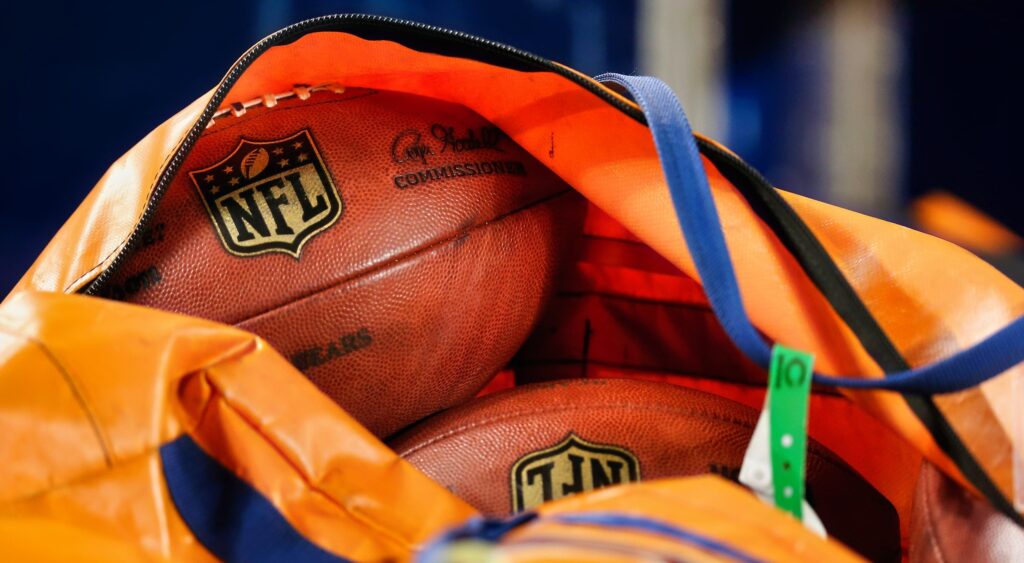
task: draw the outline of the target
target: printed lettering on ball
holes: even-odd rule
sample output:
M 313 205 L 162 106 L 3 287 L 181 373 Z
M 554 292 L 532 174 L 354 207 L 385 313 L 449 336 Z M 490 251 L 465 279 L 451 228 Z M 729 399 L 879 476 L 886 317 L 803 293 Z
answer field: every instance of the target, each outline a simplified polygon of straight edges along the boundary
M 335 223 L 342 211 L 342 200 L 309 131 L 304 129 L 288 137 L 269 141 L 252 141 L 242 138 L 231 153 L 213 165 L 189 173 L 225 250 L 238 257 L 248 257 L 274 252 L 282 252 L 298 259 L 305 243 Z

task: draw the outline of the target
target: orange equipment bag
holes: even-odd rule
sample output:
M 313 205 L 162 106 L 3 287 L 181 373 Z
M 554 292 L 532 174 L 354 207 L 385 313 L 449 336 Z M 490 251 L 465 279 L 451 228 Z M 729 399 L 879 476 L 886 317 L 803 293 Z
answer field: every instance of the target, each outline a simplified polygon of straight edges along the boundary
M 534 55 L 467 35 L 383 17 L 344 14 L 293 24 L 257 43 L 230 68 L 220 84 L 157 128 L 111 166 L 0 307 L 0 447 L 6 462 L 0 472 L 0 552 L 12 559 L 261 559 L 265 557 L 387 559 L 474 553 L 482 544 L 512 559 L 605 557 L 627 559 L 647 552 L 688 559 L 839 559 L 856 557 L 834 541 L 821 540 L 717 476 L 620 486 L 556 501 L 503 526 L 478 519 L 474 510 L 393 454 L 260 339 L 234 327 L 93 298 L 138 239 L 168 184 L 215 112 L 273 92 L 326 83 L 410 93 L 464 105 L 490 121 L 589 200 L 584 249 L 563 282 L 575 299 L 555 298 L 544 322 L 557 323 L 584 313 L 603 329 L 590 357 L 579 356 L 577 335 L 531 339 L 521 353 L 528 367 L 595 377 L 633 377 L 695 387 L 759 408 L 763 400 L 765 339 L 814 353 L 820 374 L 810 404 L 810 434 L 857 470 L 892 503 L 900 517 L 904 550 L 922 553 L 943 541 L 916 523 L 915 492 L 922 471 L 1011 534 L 1019 534 L 1022 419 L 1018 402 L 1024 345 L 1024 290 L 966 250 L 921 233 L 773 188 L 737 156 L 714 142 L 692 134 L 658 83 L 609 75 L 598 81 Z

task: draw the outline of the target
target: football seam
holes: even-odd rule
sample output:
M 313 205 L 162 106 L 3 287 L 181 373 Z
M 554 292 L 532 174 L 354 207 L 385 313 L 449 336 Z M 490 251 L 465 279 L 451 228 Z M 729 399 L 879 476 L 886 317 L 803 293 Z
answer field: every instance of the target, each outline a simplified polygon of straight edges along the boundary
M 518 208 L 503 213 L 464 229 L 455 230 L 446 237 L 419 247 L 413 248 L 405 252 L 371 265 L 323 287 L 289 301 L 238 320 L 224 321 L 236 326 L 257 321 L 266 316 L 283 311 L 350 283 L 373 275 L 399 263 L 408 261 L 414 258 L 468 237 L 475 232 L 501 222 L 522 212 L 550 203 L 560 197 L 575 192 L 574 188 L 568 188 L 547 195 Z
M 306 100 L 295 98 L 296 102 L 283 107 L 275 106 L 269 108 L 263 105 L 247 109 L 245 114 L 237 116 L 230 113 L 218 119 L 213 126 L 204 131 L 202 137 L 212 137 L 240 126 L 248 125 L 250 121 L 259 120 L 268 116 L 290 111 L 305 109 L 317 106 L 337 104 L 359 100 L 376 95 L 379 91 L 374 90 L 352 96 L 335 99 L 311 101 L 318 93 L 314 93 Z M 287 103 L 292 100 L 283 100 L 278 105 Z M 219 122 L 227 122 L 223 127 Z M 340 96 L 344 94 L 334 94 Z M 228 119 L 233 120 L 228 123 Z
M 612 403 L 597 406 L 593 405 L 560 405 L 534 410 L 520 410 L 504 413 L 455 428 L 402 452 L 395 452 L 404 458 L 426 447 L 448 439 L 465 431 L 526 415 L 533 416 L 558 412 L 589 410 L 599 407 L 603 409 L 637 408 L 644 411 L 691 415 L 703 415 L 708 418 L 746 428 L 753 432 L 753 425 L 733 417 L 698 409 L 687 409 L 642 403 Z M 833 452 L 809 438 L 806 448 L 818 458 L 832 466 L 846 473 L 852 473 L 863 479 L 861 475 Z
M 399 454 L 403 457 L 410 455 L 421 449 L 447 439 L 462 432 L 523 416 L 534 416 L 544 414 L 595 409 L 596 405 L 557 405 L 540 409 L 518 410 L 499 414 L 454 428 L 444 433 Z M 711 414 L 706 411 L 684 409 L 641 403 L 612 403 L 599 405 L 601 409 L 640 408 L 647 411 L 664 412 L 689 415 L 704 414 L 719 421 L 732 423 L 738 425 L 744 425 L 741 421 Z
M 936 472 L 932 471 L 927 471 L 927 468 L 922 468 L 920 479 L 925 482 L 921 485 L 924 487 L 922 504 L 923 517 L 926 523 L 925 528 L 926 540 L 929 545 L 933 554 L 939 562 L 946 563 L 947 558 L 939 536 L 936 532 L 938 528 L 938 524 L 933 514 L 933 504 L 936 503 L 934 496 L 934 489 L 939 486 L 936 481 Z

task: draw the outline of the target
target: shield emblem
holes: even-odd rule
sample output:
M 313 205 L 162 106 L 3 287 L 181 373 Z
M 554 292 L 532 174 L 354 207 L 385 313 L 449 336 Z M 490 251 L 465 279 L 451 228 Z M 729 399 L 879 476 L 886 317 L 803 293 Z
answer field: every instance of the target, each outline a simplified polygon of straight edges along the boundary
M 532 452 L 520 458 L 512 467 L 511 478 L 513 509 L 515 513 L 533 508 L 545 502 L 580 492 L 597 489 L 609 485 L 639 481 L 639 463 L 634 454 L 624 448 L 612 445 L 592 443 L 571 432 L 563 441 L 550 447 Z
M 244 257 L 273 252 L 283 252 L 298 259 L 305 243 L 335 223 L 343 211 L 341 198 L 325 166 L 310 132 L 304 129 L 286 138 L 269 141 L 252 141 L 242 138 L 237 147 L 226 157 L 215 165 L 189 172 L 225 249 L 235 256 Z

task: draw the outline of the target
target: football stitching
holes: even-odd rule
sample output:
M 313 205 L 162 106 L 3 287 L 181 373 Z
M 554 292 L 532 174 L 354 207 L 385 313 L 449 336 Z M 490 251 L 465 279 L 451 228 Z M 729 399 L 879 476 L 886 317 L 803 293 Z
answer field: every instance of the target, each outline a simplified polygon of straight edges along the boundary
M 403 458 L 413 454 L 421 449 L 452 437 L 457 434 L 469 430 L 523 416 L 594 409 L 595 405 L 558 405 L 537 410 L 520 410 L 504 413 L 455 428 L 402 452 L 396 452 Z M 702 415 L 715 421 L 728 423 L 750 429 L 753 433 L 753 425 L 746 421 L 697 408 L 690 409 L 640 403 L 611 403 L 600 405 L 600 408 L 612 409 L 621 408 L 637 408 L 651 412 L 659 412 L 673 414 L 682 414 L 691 416 Z M 817 458 L 835 468 L 847 473 L 852 473 L 864 480 L 863 476 L 835 454 L 812 439 L 808 439 L 807 450 Z M 716 395 L 719 399 L 728 400 Z
M 563 196 L 575 192 L 571 187 L 548 195 L 518 208 L 499 215 L 463 230 L 456 231 L 444 238 L 426 245 L 414 248 L 406 252 L 374 264 L 362 270 L 353 273 L 327 286 L 287 302 L 239 320 L 225 321 L 237 326 L 246 323 L 257 321 L 268 315 L 284 311 L 327 293 L 340 287 L 388 269 L 398 263 L 405 262 L 458 241 L 463 240 L 472 234 L 490 226 L 498 224 L 505 220 L 522 212 L 550 203 Z

